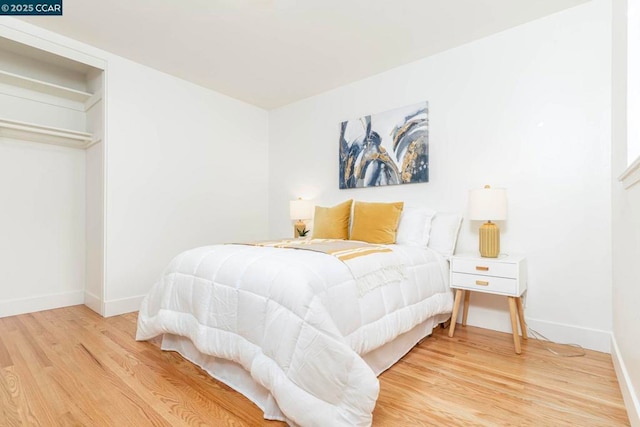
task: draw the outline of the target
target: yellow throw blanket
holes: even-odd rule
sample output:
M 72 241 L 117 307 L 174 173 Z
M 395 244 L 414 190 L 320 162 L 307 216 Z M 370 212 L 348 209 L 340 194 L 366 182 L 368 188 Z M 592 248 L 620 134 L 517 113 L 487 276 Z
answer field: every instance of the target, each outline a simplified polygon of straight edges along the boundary
M 363 296 L 371 290 L 381 286 L 399 282 L 406 279 L 406 267 L 393 252 L 393 250 L 385 246 L 366 243 L 358 241 L 331 239 L 285 239 L 278 240 L 243 243 L 247 245 L 278 248 L 308 250 L 327 254 L 336 258 L 343 262 L 351 271 L 358 287 L 359 296 Z

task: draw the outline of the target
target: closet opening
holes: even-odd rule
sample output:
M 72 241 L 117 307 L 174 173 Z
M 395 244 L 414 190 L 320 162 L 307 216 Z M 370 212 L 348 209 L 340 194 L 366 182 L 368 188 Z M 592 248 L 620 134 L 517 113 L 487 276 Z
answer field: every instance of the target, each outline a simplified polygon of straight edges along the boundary
M 104 286 L 104 214 L 105 102 L 104 95 L 106 62 L 37 38 L 30 39 L 23 34 L 15 37 L 0 37 L 0 258 L 0 317 L 84 303 L 97 312 L 102 313 Z

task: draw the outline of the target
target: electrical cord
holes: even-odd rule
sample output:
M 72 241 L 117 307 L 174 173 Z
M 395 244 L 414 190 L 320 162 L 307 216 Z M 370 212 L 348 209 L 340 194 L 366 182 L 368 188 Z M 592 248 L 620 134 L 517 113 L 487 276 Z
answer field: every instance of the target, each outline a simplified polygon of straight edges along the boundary
M 547 345 L 543 344 L 544 348 L 551 353 L 557 356 L 562 357 L 581 357 L 587 355 L 584 349 L 581 345 L 571 343 L 565 344 L 558 343 L 549 339 L 543 335 L 532 328 L 525 322 L 525 326 L 528 332 L 532 334 L 534 338 L 540 341 L 557 345 L 565 345 L 579 350 L 574 353 L 569 353 L 556 351 Z
M 554 350 L 548 346 L 543 344 L 546 350 L 553 354 L 557 356 L 564 357 L 582 357 L 586 355 L 583 347 L 577 344 L 570 343 L 566 344 L 557 343 L 549 339 L 543 335 L 532 328 L 525 322 L 525 326 L 530 333 L 538 340 L 544 342 L 550 343 L 556 345 L 564 345 L 575 348 L 580 351 L 576 353 L 568 353 L 558 352 Z M 507 253 L 500 253 L 500 257 L 507 257 L 510 255 Z

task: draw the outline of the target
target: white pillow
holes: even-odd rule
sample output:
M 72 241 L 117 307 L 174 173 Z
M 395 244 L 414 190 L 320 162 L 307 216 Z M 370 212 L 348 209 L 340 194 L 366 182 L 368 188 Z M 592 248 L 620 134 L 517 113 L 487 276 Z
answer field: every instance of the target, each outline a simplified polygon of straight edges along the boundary
M 462 215 L 455 213 L 447 213 L 437 212 L 432 221 L 431 228 L 430 238 L 428 243 L 428 247 L 435 250 L 446 257 L 453 255 L 455 249 L 460 228 L 462 221 Z
M 402 212 L 400 218 L 395 243 L 405 245 L 426 247 L 429 241 L 432 220 L 436 212 L 430 209 L 421 207 L 405 207 Z

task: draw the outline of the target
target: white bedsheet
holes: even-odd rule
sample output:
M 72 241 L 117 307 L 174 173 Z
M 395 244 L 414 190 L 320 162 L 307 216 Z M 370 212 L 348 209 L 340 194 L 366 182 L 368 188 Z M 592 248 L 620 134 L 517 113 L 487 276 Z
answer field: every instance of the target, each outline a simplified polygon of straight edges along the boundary
M 448 266 L 444 258 L 429 249 L 389 245 L 408 269 L 405 281 L 375 288 L 360 297 L 350 270 L 339 260 L 331 256 L 309 251 L 236 245 L 219 245 L 193 249 L 177 256 L 143 302 L 139 314 L 137 339 L 144 340 L 165 333 L 188 337 L 200 352 L 236 362 L 250 373 L 252 378 L 270 393 L 289 422 L 304 426 L 369 426 L 379 387 L 375 374 L 359 355 L 379 347 L 434 315 L 452 311 L 452 298 L 448 286 Z

